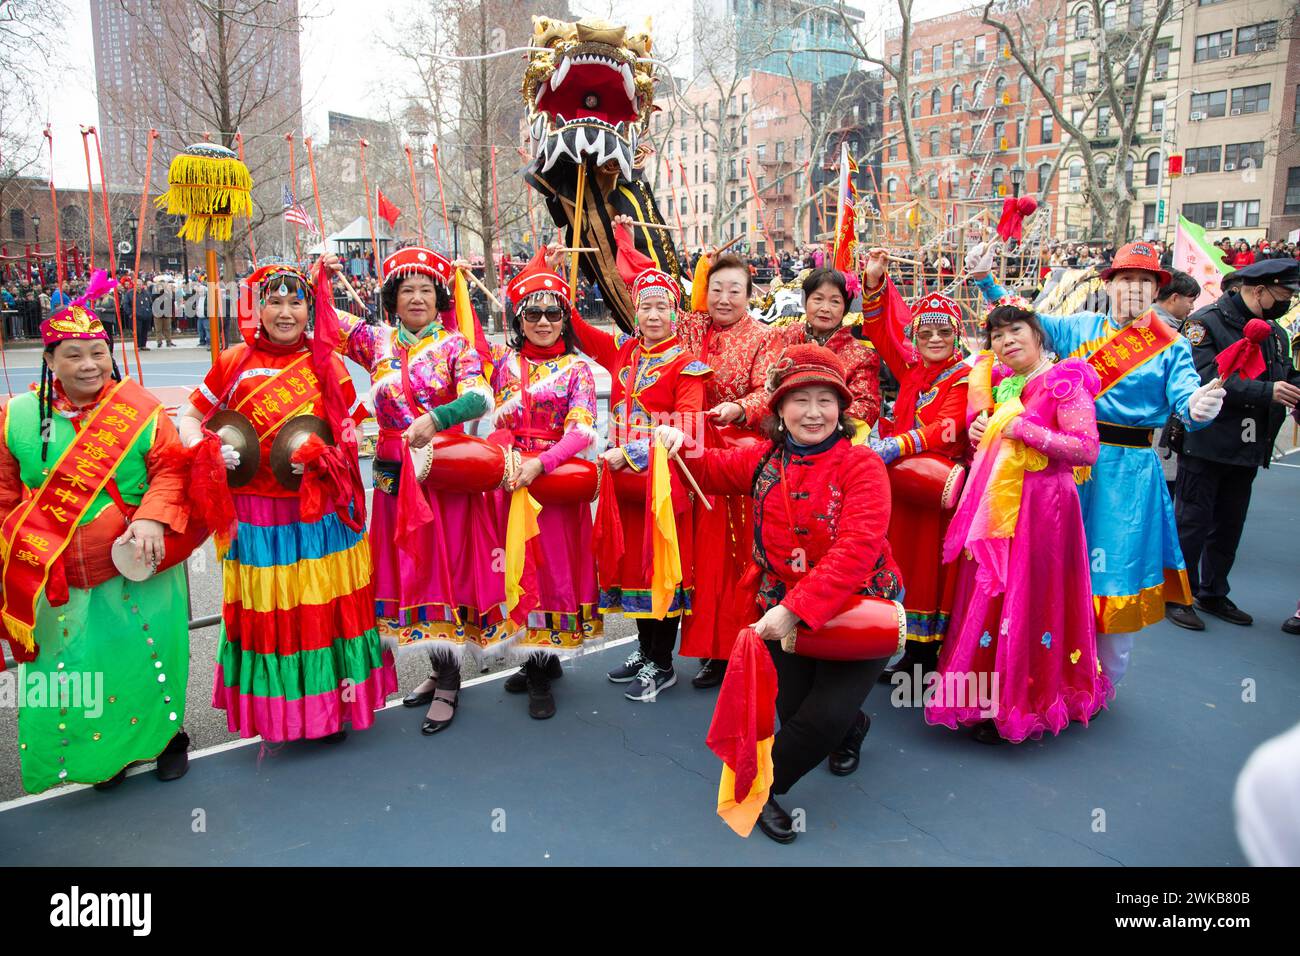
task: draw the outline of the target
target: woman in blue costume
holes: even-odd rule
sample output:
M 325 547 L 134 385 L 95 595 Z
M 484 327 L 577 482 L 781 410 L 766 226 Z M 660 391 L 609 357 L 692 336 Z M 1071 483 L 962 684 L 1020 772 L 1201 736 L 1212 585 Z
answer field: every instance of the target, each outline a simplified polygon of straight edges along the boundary
M 1090 479 L 1078 488 L 1089 550 L 1099 660 L 1109 682 L 1117 685 L 1126 671 L 1134 633 L 1163 618 L 1166 601 L 1190 603 L 1189 586 L 1171 502 L 1158 458 L 1152 448 L 1153 430 L 1175 414 L 1190 431 L 1206 426 L 1220 411 L 1226 391 L 1201 384 L 1193 362 L 1190 345 L 1149 311 L 1156 293 L 1170 278 L 1149 243 L 1133 242 L 1122 247 L 1102 274 L 1109 302 L 1109 314 L 1081 312 L 1065 316 L 1038 316 L 1058 357 L 1087 359 L 1102 380 L 1095 413 L 1102 447 Z M 990 274 L 995 248 L 977 246 L 968 257 L 966 272 L 988 302 L 994 303 L 1008 294 Z

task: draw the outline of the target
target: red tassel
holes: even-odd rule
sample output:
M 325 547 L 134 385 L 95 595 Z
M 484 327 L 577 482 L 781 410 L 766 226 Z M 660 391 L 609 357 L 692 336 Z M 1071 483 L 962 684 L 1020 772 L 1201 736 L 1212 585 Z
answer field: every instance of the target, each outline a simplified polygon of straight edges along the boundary
M 191 512 L 199 516 L 205 525 L 212 530 L 217 543 L 218 556 L 222 557 L 237 532 L 237 517 L 227 479 L 227 470 L 220 451 L 221 439 L 215 433 L 205 430 L 203 440 L 186 451 L 193 456 L 190 471 L 191 478 L 189 487 Z

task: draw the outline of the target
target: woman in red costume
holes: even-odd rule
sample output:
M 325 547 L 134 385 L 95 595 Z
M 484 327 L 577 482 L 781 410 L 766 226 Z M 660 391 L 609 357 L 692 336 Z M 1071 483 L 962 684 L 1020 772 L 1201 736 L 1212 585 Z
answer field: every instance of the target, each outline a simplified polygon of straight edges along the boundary
M 881 677 L 886 681 L 896 670 L 911 673 L 914 664 L 921 663 L 924 672 L 932 670 L 952 611 L 956 569 L 941 562 L 942 542 L 961 486 L 953 481 L 942 504 L 933 494 L 922 500 L 905 464 L 921 455 L 951 469 L 967 456 L 966 413 L 968 366 L 963 360 L 959 345 L 961 310 L 954 301 L 938 293 L 926 294 L 909 309 L 886 274 L 888 251 L 877 247 L 869 251 L 863 277 L 862 326 L 854 333 L 868 338 L 900 384 L 892 421 L 881 417 L 878 438 L 869 442 L 889 467 L 894 492 L 890 539 L 905 585 L 908 638 L 905 656 Z

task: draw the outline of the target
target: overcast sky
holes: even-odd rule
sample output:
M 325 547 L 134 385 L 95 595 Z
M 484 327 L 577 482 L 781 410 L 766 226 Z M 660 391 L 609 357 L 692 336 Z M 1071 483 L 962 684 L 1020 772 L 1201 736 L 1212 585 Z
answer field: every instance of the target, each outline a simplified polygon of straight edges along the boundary
M 307 131 L 324 139 L 327 114 L 330 110 L 366 116 L 385 93 L 385 70 L 375 39 L 382 25 L 409 8 L 413 0 L 300 0 L 303 9 L 319 16 L 307 21 L 302 43 L 303 89 Z M 57 41 L 56 76 L 49 86 L 46 110 L 55 138 L 56 186 L 85 186 L 85 165 L 79 141 L 80 126 L 98 124 L 89 0 L 69 0 L 70 15 Z M 639 27 L 647 14 L 653 18 L 654 35 L 659 48 L 689 50 L 693 0 L 571 0 L 571 7 L 581 14 L 605 17 Z M 919 18 L 938 15 L 971 5 L 969 0 L 917 0 L 914 14 Z M 528 16 L 527 0 L 518 5 L 522 16 Z M 891 10 L 893 5 L 879 4 L 878 9 Z M 869 0 L 861 0 L 859 8 L 870 6 Z M 44 175 L 44 165 L 36 175 Z

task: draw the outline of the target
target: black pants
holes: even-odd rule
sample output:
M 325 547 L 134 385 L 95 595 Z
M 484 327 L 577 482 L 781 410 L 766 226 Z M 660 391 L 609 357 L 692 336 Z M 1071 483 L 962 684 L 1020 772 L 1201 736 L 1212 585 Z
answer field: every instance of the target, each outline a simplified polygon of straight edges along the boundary
M 661 668 L 668 668 L 672 667 L 673 650 L 676 642 L 678 618 L 667 618 L 660 620 L 649 618 L 636 618 L 641 654 Z
M 787 793 L 799 779 L 828 757 L 843 740 L 862 704 L 888 662 L 888 658 L 848 662 L 825 661 L 786 653 L 777 641 L 767 643 L 777 672 L 778 688 L 776 707 L 781 726 L 773 744 L 774 779 L 772 793 L 777 796 Z
M 1226 597 L 1229 591 L 1228 575 L 1232 567 L 1246 518 L 1253 484 L 1258 468 L 1223 464 L 1192 456 L 1181 455 L 1176 487 L 1175 510 L 1180 543 L 1193 595 L 1199 599 Z

